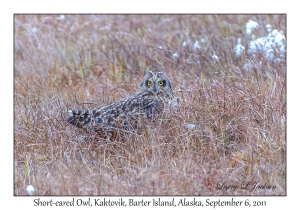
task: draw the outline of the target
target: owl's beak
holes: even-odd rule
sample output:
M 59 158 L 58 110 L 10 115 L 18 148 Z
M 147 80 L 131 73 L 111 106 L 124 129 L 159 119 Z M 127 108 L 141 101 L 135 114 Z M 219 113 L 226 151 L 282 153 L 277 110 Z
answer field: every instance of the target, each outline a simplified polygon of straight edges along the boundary
M 155 95 L 159 92 L 159 88 L 153 87 L 151 87 L 150 89 L 150 93 L 151 92 Z

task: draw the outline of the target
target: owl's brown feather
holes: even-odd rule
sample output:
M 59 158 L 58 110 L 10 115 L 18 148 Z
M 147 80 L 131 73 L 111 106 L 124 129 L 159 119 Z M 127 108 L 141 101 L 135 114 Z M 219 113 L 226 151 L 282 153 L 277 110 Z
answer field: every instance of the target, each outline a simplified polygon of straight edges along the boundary
M 174 95 L 170 81 L 164 72 L 157 72 L 147 71 L 147 72 L 136 93 L 120 100 L 108 106 L 97 108 L 91 111 L 87 110 L 82 111 L 80 110 L 70 110 L 69 115 L 68 122 L 80 128 L 84 128 L 88 131 L 94 130 L 100 134 L 98 135 L 108 138 L 107 133 L 122 131 L 134 131 L 146 120 L 152 120 L 161 115 L 166 106 L 173 106 L 178 104 L 178 100 Z M 109 136 L 116 136 L 115 133 Z

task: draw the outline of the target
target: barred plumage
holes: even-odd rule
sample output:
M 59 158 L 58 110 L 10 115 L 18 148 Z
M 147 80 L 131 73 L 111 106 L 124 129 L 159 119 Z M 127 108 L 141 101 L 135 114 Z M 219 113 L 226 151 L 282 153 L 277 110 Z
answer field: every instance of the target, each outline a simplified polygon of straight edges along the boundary
M 84 128 L 88 131 L 95 130 L 104 138 L 115 138 L 115 134 L 110 135 L 110 137 L 106 134 L 118 131 L 134 131 L 142 124 L 144 120 L 152 120 L 157 116 L 161 115 L 166 106 L 176 107 L 178 103 L 178 99 L 174 95 L 170 81 L 164 72 L 157 72 L 147 71 L 145 76 L 138 89 L 137 92 L 110 105 L 94 109 L 95 110 L 70 110 L 69 115 L 68 122 L 80 128 Z

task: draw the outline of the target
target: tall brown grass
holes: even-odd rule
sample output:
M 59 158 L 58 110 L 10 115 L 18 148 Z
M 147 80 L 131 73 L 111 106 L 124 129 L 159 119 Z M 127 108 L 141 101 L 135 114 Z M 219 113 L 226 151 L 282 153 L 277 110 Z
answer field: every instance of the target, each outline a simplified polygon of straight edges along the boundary
M 286 195 L 286 89 L 285 58 L 275 62 L 265 59 L 263 54 L 253 57 L 247 54 L 247 45 L 252 38 L 246 34 L 245 25 L 248 20 L 257 21 L 261 26 L 254 32 L 257 38 L 267 34 L 264 24 L 268 23 L 275 29 L 285 31 L 286 17 L 282 15 L 65 15 L 65 19 L 56 19 L 60 15 L 15 15 L 14 20 L 15 37 L 14 106 L 14 195 L 27 195 L 26 184 L 32 184 L 35 188 L 35 195 Z M 147 125 L 140 135 L 128 136 L 125 142 L 114 142 L 96 141 L 94 136 L 69 125 L 66 121 L 68 108 L 93 108 L 106 105 L 135 92 L 144 74 L 146 67 L 153 64 L 162 66 L 172 82 L 176 96 L 180 97 L 180 108 L 167 116 L 163 116 L 154 124 Z M 217 189 L 220 184 L 240 186 L 244 182 L 256 183 L 276 187 L 272 189 L 245 190 L 239 187 L 235 190 Z M 233 50 L 239 37 L 246 49 L 239 59 L 235 57 Z M 188 128 L 186 124 L 194 124 L 194 128 Z M 218 55 L 218 60 L 211 59 L 213 55 Z M 245 70 L 245 65 L 251 65 L 251 69 Z M 194 47 L 196 40 L 200 48 Z

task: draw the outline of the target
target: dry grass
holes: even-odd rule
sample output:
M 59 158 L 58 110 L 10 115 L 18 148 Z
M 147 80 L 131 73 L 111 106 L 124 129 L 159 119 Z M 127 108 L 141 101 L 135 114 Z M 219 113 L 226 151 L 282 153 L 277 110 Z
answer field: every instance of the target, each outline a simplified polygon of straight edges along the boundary
M 277 62 L 266 60 L 263 55 L 253 58 L 244 52 L 240 58 L 235 58 L 233 50 L 239 37 L 247 50 L 247 44 L 251 38 L 245 33 L 245 24 L 250 19 L 261 24 L 268 23 L 275 29 L 285 31 L 286 17 L 282 15 L 105 15 L 66 15 L 64 19 L 57 20 L 58 15 L 15 15 L 14 125 L 14 195 L 27 195 L 25 188 L 27 184 L 32 184 L 36 190 L 35 195 L 286 195 L 286 87 L 285 58 Z M 145 68 L 151 64 L 162 65 L 172 82 L 176 97 L 180 97 L 181 103 L 179 109 L 171 115 L 158 120 L 156 125 L 147 125 L 140 136 L 129 136 L 125 143 L 116 142 L 110 143 L 94 141 L 94 137 L 67 124 L 66 120 L 68 108 L 93 108 L 97 106 L 107 105 L 122 97 L 134 93 L 144 74 Z M 215 189 L 218 183 L 223 182 L 227 185 L 240 185 L 243 181 L 277 186 L 272 190 L 249 190 L 239 189 L 233 190 Z M 265 36 L 267 32 L 263 26 L 255 31 L 256 37 Z M 252 65 L 252 69 L 247 71 L 242 68 L 247 63 Z M 199 41 L 200 49 L 194 49 L 195 41 Z M 184 124 L 195 124 L 194 128 L 187 128 Z M 217 62 L 211 58 L 214 54 L 218 56 Z

